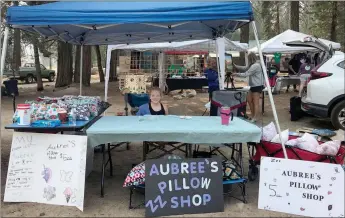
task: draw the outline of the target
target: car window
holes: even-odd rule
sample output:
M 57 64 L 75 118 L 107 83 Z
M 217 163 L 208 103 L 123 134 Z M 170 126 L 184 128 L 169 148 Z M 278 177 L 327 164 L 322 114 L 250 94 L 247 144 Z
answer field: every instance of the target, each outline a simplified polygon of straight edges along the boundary
M 42 70 L 46 69 L 44 65 L 41 64 L 40 67 L 41 65 L 41 69 L 44 69 Z
M 336 65 L 342 68 L 345 69 L 344 65 L 345 63 L 345 61 L 343 61 L 339 63 Z

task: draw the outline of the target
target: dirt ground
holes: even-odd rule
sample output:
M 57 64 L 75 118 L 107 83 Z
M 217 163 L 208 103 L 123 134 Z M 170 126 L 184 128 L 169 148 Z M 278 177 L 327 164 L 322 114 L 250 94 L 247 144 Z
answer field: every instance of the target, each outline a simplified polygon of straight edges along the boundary
M 144 208 L 131 210 L 128 210 L 129 190 L 122 187 L 123 182 L 133 163 L 141 163 L 142 147 L 138 144 L 131 144 L 130 150 L 126 150 L 125 147 L 120 147 L 112 153 L 114 168 L 114 176 L 110 178 L 108 170 L 106 173 L 105 186 L 105 194 L 104 199 L 100 197 L 101 153 L 95 153 L 93 172 L 87 177 L 86 182 L 84 206 L 84 212 L 79 211 L 77 208 L 33 203 L 3 203 L 3 196 L 6 179 L 12 136 L 13 131 L 4 129 L 4 126 L 11 123 L 13 112 L 12 99 L 7 97 L 3 97 L 2 102 L 1 125 L 2 138 L 1 149 L 1 217 L 17 217 L 21 216 L 30 217 L 44 216 L 51 217 L 62 216 L 75 217 L 79 216 L 92 217 L 143 217 L 145 213 Z M 225 197 L 225 209 L 223 213 L 203 214 L 197 214 L 192 216 L 206 217 L 289 217 L 290 215 L 257 209 L 258 197 L 258 178 L 256 181 L 247 183 L 247 196 L 248 204 L 244 204 L 236 199 Z M 274 95 L 274 99 L 282 131 L 288 128 L 293 131 L 301 127 L 328 128 L 332 129 L 330 122 L 326 120 L 321 120 L 311 117 L 306 117 L 297 122 L 291 122 L 289 112 L 289 99 L 297 93 L 287 93 L 283 92 L 279 95 Z M 168 96 L 164 96 L 164 101 L 168 102 L 170 114 L 202 115 L 205 110 L 204 106 L 208 99 L 208 93 L 199 93 L 193 99 L 175 100 Z M 66 94 L 75 95 L 79 94 L 78 86 L 73 86 L 66 89 L 54 90 L 54 84 L 46 82 L 44 92 L 40 93 L 36 93 L 35 88 L 35 84 L 27 85 L 20 85 L 20 95 L 17 99 L 16 103 L 22 103 L 26 100 L 34 99 L 40 95 L 53 96 L 62 96 Z M 124 102 L 123 97 L 119 92 L 117 82 L 109 83 L 109 102 L 113 105 L 107 111 L 107 115 L 115 115 L 117 112 L 124 111 Z M 90 88 L 84 88 L 84 95 L 100 96 L 104 96 L 104 84 L 93 82 Z M 265 96 L 265 113 L 257 125 L 266 124 L 273 120 L 273 116 L 268 96 Z M 243 147 L 244 152 L 245 174 L 248 170 L 248 158 L 247 146 Z M 135 195 L 135 200 L 144 200 L 140 195 Z M 239 191 L 234 193 L 239 195 Z

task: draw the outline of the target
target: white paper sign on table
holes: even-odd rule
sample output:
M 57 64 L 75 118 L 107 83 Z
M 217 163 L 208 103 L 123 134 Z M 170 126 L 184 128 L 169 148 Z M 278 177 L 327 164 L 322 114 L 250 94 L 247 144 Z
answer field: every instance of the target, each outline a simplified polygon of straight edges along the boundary
M 261 161 L 260 170 L 259 201 L 258 205 L 259 209 L 269 210 L 305 216 L 316 217 L 344 217 L 344 171 L 341 165 L 325 163 L 305 161 L 285 159 L 266 157 L 262 157 Z
M 12 142 L 10 158 L 8 169 L 4 200 L 6 202 L 33 202 L 59 205 L 74 206 L 83 211 L 84 197 L 87 142 L 87 136 L 48 134 L 14 132 Z

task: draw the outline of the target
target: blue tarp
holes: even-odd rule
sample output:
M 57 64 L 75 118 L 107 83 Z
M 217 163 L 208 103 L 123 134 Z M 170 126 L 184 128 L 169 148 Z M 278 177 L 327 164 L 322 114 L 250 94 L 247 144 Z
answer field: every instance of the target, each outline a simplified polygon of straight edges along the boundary
M 15 6 L 8 8 L 6 22 L 14 27 L 33 32 L 37 32 L 44 36 L 49 37 L 57 36 L 62 40 L 75 44 L 105 44 L 138 43 L 193 40 L 197 39 L 214 38 L 230 33 L 239 28 L 243 25 L 253 20 L 253 12 L 249 1 L 242 1 L 238 2 L 58 2 L 35 6 Z

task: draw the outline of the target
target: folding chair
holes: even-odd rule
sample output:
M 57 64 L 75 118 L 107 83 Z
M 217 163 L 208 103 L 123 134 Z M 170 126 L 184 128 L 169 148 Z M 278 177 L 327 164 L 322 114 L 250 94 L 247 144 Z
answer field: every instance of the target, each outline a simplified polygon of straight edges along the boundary
M 137 112 L 139 107 L 144 104 L 149 103 L 149 95 L 147 94 L 140 94 L 126 93 L 124 97 L 125 103 L 125 113 L 127 117 L 128 115 L 128 105 L 130 105 L 131 109 L 131 115 L 136 115 Z

